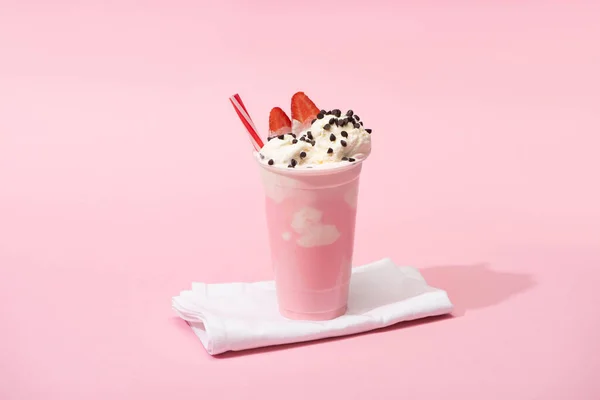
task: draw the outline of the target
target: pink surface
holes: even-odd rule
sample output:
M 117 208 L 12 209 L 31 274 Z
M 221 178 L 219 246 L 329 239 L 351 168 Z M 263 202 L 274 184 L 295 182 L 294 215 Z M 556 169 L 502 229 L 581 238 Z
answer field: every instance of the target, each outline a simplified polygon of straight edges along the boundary
M 598 2 L 517 2 L 393 3 L 380 0 L 331 4 L 313 1 L 283 6 L 274 1 L 173 2 L 0 1 L 0 399 L 191 399 L 206 398 L 367 399 L 600 399 L 600 293 L 600 203 L 598 150 L 600 146 L 599 9 Z M 194 280 L 213 282 L 270 278 L 262 188 L 247 138 L 227 98 L 238 91 L 264 133 L 269 107 L 283 105 L 301 88 L 323 107 L 353 108 L 373 130 L 375 151 L 363 168 L 354 262 L 358 264 L 389 256 L 399 263 L 418 266 L 430 283 L 447 289 L 457 308 L 455 317 L 337 340 L 215 358 L 208 356 L 195 336 L 170 310 L 170 297 Z M 210 150 L 214 137 L 230 143 L 229 153 Z

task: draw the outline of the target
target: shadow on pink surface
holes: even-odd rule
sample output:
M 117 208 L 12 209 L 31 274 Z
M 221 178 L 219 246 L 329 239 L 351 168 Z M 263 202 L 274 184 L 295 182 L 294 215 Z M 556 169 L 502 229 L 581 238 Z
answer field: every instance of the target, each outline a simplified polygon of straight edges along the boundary
M 429 267 L 420 270 L 427 282 L 432 286 L 446 290 L 450 299 L 454 305 L 453 316 L 462 316 L 469 310 L 480 309 L 496 305 L 515 295 L 526 291 L 535 286 L 535 281 L 531 275 L 511 272 L 494 271 L 486 263 L 470 265 L 442 266 Z

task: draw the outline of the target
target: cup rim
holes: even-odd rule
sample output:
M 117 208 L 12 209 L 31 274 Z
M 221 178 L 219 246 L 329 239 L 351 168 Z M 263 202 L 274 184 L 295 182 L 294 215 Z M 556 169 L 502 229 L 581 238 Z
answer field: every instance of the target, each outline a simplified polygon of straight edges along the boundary
M 254 152 L 254 156 L 255 160 L 259 165 L 261 167 L 269 172 L 283 174 L 293 176 L 310 176 L 331 175 L 349 171 L 362 165 L 362 164 L 369 156 L 344 165 L 324 168 L 314 168 L 308 169 L 304 168 L 300 169 L 270 166 L 261 162 L 258 156 L 258 152 Z

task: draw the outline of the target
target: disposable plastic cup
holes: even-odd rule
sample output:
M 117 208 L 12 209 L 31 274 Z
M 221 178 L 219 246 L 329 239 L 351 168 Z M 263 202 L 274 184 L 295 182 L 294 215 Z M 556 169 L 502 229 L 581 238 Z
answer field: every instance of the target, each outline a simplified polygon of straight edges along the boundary
M 280 314 L 287 318 L 297 320 L 330 320 L 346 313 L 351 275 L 359 181 L 362 163 L 357 161 L 327 169 L 316 168 L 308 169 L 280 168 L 259 164 L 266 197 L 266 214 L 273 271 Z

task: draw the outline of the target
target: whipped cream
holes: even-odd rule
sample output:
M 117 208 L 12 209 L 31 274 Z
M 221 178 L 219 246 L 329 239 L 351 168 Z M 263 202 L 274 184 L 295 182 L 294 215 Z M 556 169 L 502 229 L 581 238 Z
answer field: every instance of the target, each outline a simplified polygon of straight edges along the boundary
M 308 128 L 304 126 L 298 121 L 292 121 L 292 133 L 282 135 L 270 138 L 257 155 L 260 162 L 274 167 L 303 169 L 304 168 L 328 168 L 363 160 L 371 153 L 371 138 L 370 129 L 363 128 L 358 117 L 351 110 L 343 116 L 337 109 L 327 113 L 321 112 Z

